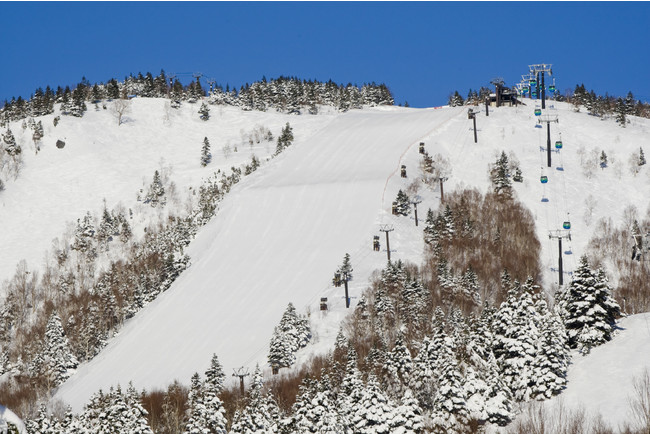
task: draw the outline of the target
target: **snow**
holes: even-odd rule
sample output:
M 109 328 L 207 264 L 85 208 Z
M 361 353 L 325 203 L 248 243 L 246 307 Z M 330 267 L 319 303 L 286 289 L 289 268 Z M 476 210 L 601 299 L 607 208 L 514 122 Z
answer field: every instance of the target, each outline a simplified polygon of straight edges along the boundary
M 572 222 L 571 240 L 563 240 L 565 283 L 575 269 L 599 218 L 610 217 L 617 226 L 624 222 L 624 209 L 633 204 L 643 216 L 650 192 L 650 169 L 645 165 L 635 177 L 629 170 L 628 158 L 643 145 L 647 154 L 650 120 L 633 118 L 626 128 L 574 110 L 569 104 L 552 103 L 560 122 L 551 124 L 552 144 L 561 137 L 565 147 L 558 153 L 553 146 L 552 167 L 546 168 L 546 128 L 536 128 L 535 103 L 526 99 L 527 106 L 491 108 L 489 118 L 482 111 L 477 115 L 478 141 L 475 145 L 465 106 L 424 109 L 386 107 L 314 116 L 240 111 L 236 108 L 211 106 L 211 120 L 200 121 L 196 105 L 185 104 L 177 111 L 166 109 L 164 100 L 136 98 L 124 124 L 119 126 L 109 111 L 90 109 L 83 119 L 64 117 L 55 129 L 50 116 L 43 117 L 45 136 L 42 151 L 36 156 L 28 142 L 30 134 L 15 123 L 11 130 L 26 151 L 24 172 L 0 194 L 0 227 L 22 229 L 0 233 L 0 278 L 11 278 L 18 260 L 25 258 L 31 268 L 40 268 L 45 249 L 88 210 L 99 215 L 104 197 L 109 208 L 119 203 L 138 212 L 135 230 L 141 232 L 150 216 L 135 202 L 136 192 L 151 180 L 154 170 L 171 166 L 171 178 L 176 184 L 181 208 L 189 188 L 214 171 L 250 161 L 251 151 L 240 136 L 258 125 L 269 126 L 276 138 L 286 122 L 292 123 L 295 144 L 232 189 L 213 220 L 201 230 L 187 251 L 193 263 L 166 292 L 128 322 L 95 359 L 79 367 L 76 373 L 55 394 L 78 412 L 96 390 L 131 381 L 137 389 L 166 387 L 175 378 L 187 385 L 193 373 L 206 371 L 213 353 L 218 355 L 227 373 L 242 366 L 252 371 L 257 363 L 265 367 L 270 337 L 289 301 L 302 313 L 309 312 L 314 336 L 309 346 L 298 353 L 298 361 L 331 348 L 346 311 L 342 288 L 332 288 L 331 278 L 346 252 L 350 254 L 355 276 L 349 285 L 353 308 L 373 271 L 386 265 L 385 237 L 378 224 L 392 224 L 395 230 L 390 233 L 391 258 L 421 262 L 423 224 L 416 228 L 412 217 L 391 216 L 391 204 L 400 188 L 405 190 L 419 174 L 418 142 L 424 142 L 431 157 L 440 154 L 450 160 L 453 170 L 444 191 L 467 187 L 489 190 L 488 164 L 493 164 L 502 150 L 513 154 L 520 163 L 525 182 L 513 184 L 518 198 L 533 212 L 542 249 L 543 286 L 551 292 L 557 285 L 557 240 L 549 240 L 549 231 L 560 229 L 567 218 Z M 565 398 L 597 407 L 595 393 L 581 385 L 580 375 L 588 376 L 599 365 L 587 363 L 617 343 L 646 337 L 641 321 L 631 317 L 621 322 L 624 329 L 612 342 L 594 350 L 590 356 L 574 358 Z M 621 370 L 618 386 L 608 390 L 620 389 L 620 407 L 610 405 L 603 416 L 622 421 L 633 370 Z M 437 209 L 440 191 L 420 188 L 419 219 L 423 222 L 427 208 Z M 201 169 L 199 158 L 204 135 L 211 140 L 213 163 Z M 625 348 L 640 370 L 647 363 L 647 348 L 634 359 L 635 345 Z M 263 159 L 274 151 L 275 143 L 260 143 L 252 151 Z M 609 167 L 602 169 L 597 165 L 601 149 L 609 156 Z M 381 235 L 382 252 L 372 252 L 372 235 Z M 226 158 L 221 149 L 227 143 L 240 149 Z M 320 297 L 328 297 L 329 311 L 319 312 Z M 597 378 L 610 376 L 611 359 Z M 53 145 L 58 137 L 67 141 L 62 151 Z M 400 165 L 407 165 L 408 178 L 399 178 Z M 539 183 L 539 175 L 548 175 L 548 185 Z M 590 169 L 584 167 L 596 155 Z
M 19 434 L 23 434 L 27 432 L 26 428 L 22 420 L 12 411 L 8 408 L 0 404 L 0 429 L 2 429 L 5 422 L 11 423 L 17 427 Z

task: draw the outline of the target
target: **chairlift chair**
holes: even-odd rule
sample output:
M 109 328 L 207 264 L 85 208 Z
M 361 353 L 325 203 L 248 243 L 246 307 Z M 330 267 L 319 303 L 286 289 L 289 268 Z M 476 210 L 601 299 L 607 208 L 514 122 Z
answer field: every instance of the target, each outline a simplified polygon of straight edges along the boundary
M 555 148 L 559 150 L 560 149 L 562 149 L 563 145 L 562 141 L 560 140 L 559 140 L 555 142 Z
M 567 229 L 565 230 L 571 229 L 571 225 L 570 221 L 564 221 L 563 224 L 563 229 Z
M 548 177 L 546 175 L 542 175 L 540 178 L 541 183 L 544 184 L 548 183 Z

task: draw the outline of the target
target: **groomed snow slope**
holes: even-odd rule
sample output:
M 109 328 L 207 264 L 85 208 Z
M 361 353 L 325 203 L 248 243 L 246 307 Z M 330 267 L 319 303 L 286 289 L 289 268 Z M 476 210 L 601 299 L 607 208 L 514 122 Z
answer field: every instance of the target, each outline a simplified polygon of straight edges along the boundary
M 320 299 L 344 253 L 358 251 L 360 240 L 369 249 L 378 213 L 393 198 L 382 200 L 387 182 L 397 169 L 400 156 L 455 116 L 464 115 L 464 110 L 405 110 L 387 108 L 354 111 L 341 115 L 308 139 L 300 140 L 270 165 L 242 181 L 224 200 L 217 215 L 199 234 L 188 250 L 194 263 L 167 291 L 132 319 L 96 358 L 79 368 L 77 374 L 61 386 L 57 396 L 79 410 L 98 389 L 132 381 L 136 388 L 164 387 L 176 378 L 185 384 L 195 371 L 204 372 L 213 353 L 219 356 L 227 373 L 240 366 L 253 367 L 257 363 L 264 364 L 270 337 L 288 303 L 303 306 Z M 382 267 L 386 257 L 377 253 L 367 270 Z M 369 274 L 357 269 L 355 280 L 365 283 Z

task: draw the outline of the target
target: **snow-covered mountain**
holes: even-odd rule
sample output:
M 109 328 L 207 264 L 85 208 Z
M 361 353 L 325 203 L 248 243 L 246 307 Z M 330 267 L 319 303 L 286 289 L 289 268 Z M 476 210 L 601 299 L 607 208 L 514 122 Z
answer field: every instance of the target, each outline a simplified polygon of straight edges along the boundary
M 0 193 L 0 227 L 13 229 L 0 233 L 0 278 L 12 278 L 17 262 L 26 258 L 29 268 L 37 272 L 53 238 L 72 233 L 72 224 L 87 211 L 101 213 L 104 198 L 108 207 L 121 206 L 135 210 L 134 232 L 140 236 L 151 218 L 167 211 L 153 210 L 136 201 L 137 192 L 148 184 L 154 170 L 164 170 L 176 185 L 177 197 L 167 205 L 182 208 L 203 177 L 249 161 L 253 153 L 262 158 L 272 155 L 275 143 L 249 145 L 245 135 L 262 125 L 278 135 L 281 127 L 290 122 L 296 138 L 293 146 L 233 187 L 213 219 L 201 229 L 187 251 L 192 264 L 168 290 L 128 321 L 96 358 L 80 366 L 75 374 L 55 394 L 78 412 L 96 390 L 131 381 L 137 389 L 162 388 L 175 379 L 187 384 L 192 374 L 206 370 L 213 352 L 219 356 L 227 373 L 239 367 L 265 366 L 270 336 L 289 302 L 310 315 L 314 338 L 298 358 L 330 349 L 346 311 L 342 288 L 332 288 L 331 277 L 346 252 L 351 255 L 355 271 L 350 290 L 353 307 L 372 273 L 386 263 L 385 239 L 379 225 L 390 224 L 391 258 L 420 262 L 423 250 L 422 225 L 416 227 L 412 218 L 391 216 L 391 204 L 399 189 L 406 189 L 420 175 L 418 144 L 424 142 L 427 153 L 448 158 L 453 169 L 444 191 L 466 187 L 491 188 L 488 168 L 503 150 L 518 160 L 525 182 L 513 184 L 518 198 L 533 212 L 542 249 L 543 286 L 551 292 L 557 281 L 557 240 L 549 240 L 549 231 L 560 229 L 564 221 L 571 221 L 572 238 L 564 243 L 565 281 L 585 251 L 596 221 L 603 216 L 622 223 L 625 209 L 632 204 L 645 213 L 650 192 L 650 169 L 645 165 L 637 175 L 630 172 L 629 158 L 648 142 L 650 120 L 633 118 L 626 128 L 573 110 L 571 105 L 551 102 L 545 113 L 557 113 L 559 122 L 551 124 L 552 143 L 562 139 L 562 150 L 553 149 L 551 168 L 546 167 L 546 128 L 538 128 L 533 101 L 525 100 L 526 106 L 493 108 L 477 115 L 478 143 L 474 142 L 466 107 L 419 109 L 384 107 L 337 113 L 295 116 L 214 106 L 209 121 L 200 121 L 196 105 L 185 104 L 176 111 L 163 99 L 134 99 L 125 123 L 119 126 L 110 110 L 89 110 L 83 118 L 64 117 L 54 128 L 51 115 L 42 118 L 46 133 L 40 153 L 36 154 L 29 135 L 17 122 L 11 126 L 24 151 L 24 171 Z M 421 220 L 427 208 L 437 209 L 441 192 L 421 186 Z M 204 136 L 213 144 L 213 162 L 203 169 L 198 158 Z M 567 395 L 588 364 L 589 356 L 571 370 Z M 372 235 L 381 235 L 382 252 L 372 251 Z M 608 153 L 608 168 L 598 166 L 600 151 Z M 319 311 L 320 297 L 328 297 L 328 312 Z M 67 142 L 63 150 L 53 146 L 58 138 Z M 580 394 L 591 394 L 587 385 L 579 386 Z M 400 165 L 407 167 L 407 178 L 400 177 Z M 629 320 L 629 332 L 639 321 Z M 605 353 L 615 342 L 598 349 Z

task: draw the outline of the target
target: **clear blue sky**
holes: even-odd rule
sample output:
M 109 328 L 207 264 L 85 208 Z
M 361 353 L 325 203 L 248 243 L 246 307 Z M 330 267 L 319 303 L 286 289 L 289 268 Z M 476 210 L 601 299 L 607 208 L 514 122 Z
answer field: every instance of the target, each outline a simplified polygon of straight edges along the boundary
M 90 82 L 104 82 L 111 78 L 123 79 L 128 73 L 201 72 L 223 85 L 238 86 L 266 77 L 291 76 L 343 83 L 385 82 L 398 102 L 420 107 L 442 105 L 455 89 L 465 96 L 468 89 L 488 85 L 493 76 L 502 76 L 508 85 L 516 84 L 532 63 L 552 63 L 558 89 L 563 91 L 581 82 L 598 93 L 624 96 L 630 90 L 640 99 L 650 102 L 650 2 L 213 2 L 0 2 L 0 16 L 4 17 L 0 37 L 0 101 L 20 95 L 27 99 L 37 87 L 75 85 L 84 75 Z

